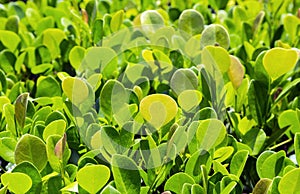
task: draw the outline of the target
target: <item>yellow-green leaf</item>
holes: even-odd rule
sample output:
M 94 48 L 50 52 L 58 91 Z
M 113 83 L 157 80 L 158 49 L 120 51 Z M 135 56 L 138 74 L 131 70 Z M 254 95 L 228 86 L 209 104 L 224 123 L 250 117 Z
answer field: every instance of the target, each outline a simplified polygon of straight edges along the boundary
M 2 181 L 3 185 L 8 186 L 8 190 L 9 190 L 14 193 L 18 194 L 25 193 L 30 189 L 32 185 L 32 181 L 30 177 L 23 173 L 15 172 L 13 173 L 6 173 L 1 175 L 1 183 Z
M 87 86 L 85 82 L 82 80 L 78 78 L 70 77 L 68 77 L 64 79 L 62 83 L 62 87 L 63 91 L 66 95 L 73 103 L 77 105 L 81 103 L 88 98 L 89 91 Z
M 154 94 L 147 96 L 141 100 L 140 105 L 140 110 L 143 117 L 146 120 L 151 124 L 158 129 L 159 128 L 169 122 L 176 116 L 178 109 L 177 105 L 174 99 L 173 100 L 170 96 L 163 94 Z
M 267 72 L 273 80 L 274 80 L 287 73 L 292 70 L 295 66 L 298 60 L 298 55 L 296 51 L 291 49 L 278 48 L 275 48 L 268 50 L 264 56 L 263 60 L 263 64 Z
M 238 58 L 234 56 L 230 55 L 231 62 L 228 70 L 228 74 L 229 78 L 232 83 L 233 87 L 236 89 L 241 85 L 244 77 L 245 71 L 243 67 L 243 66 Z
M 76 177 L 77 180 L 79 185 L 84 189 L 90 193 L 96 193 L 106 184 L 110 177 L 110 172 L 109 168 L 103 165 L 88 165 L 90 166 L 85 166 L 78 171 Z

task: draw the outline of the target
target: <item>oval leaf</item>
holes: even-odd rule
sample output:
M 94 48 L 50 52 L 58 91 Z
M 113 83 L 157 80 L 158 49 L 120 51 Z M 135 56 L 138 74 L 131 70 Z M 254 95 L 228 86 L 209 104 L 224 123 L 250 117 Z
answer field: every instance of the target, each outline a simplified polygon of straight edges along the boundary
M 266 70 L 270 77 L 274 80 L 285 74 L 290 71 L 294 68 L 298 60 L 298 55 L 296 51 L 291 49 L 277 48 L 273 48 L 269 50 L 268 50 L 264 56 L 263 60 L 263 64 Z
M 178 97 L 178 103 L 184 111 L 189 112 L 187 111 L 191 111 L 191 110 L 199 105 L 202 99 L 202 93 L 197 90 L 186 90 L 182 92 L 181 92 L 179 96 Z
M 64 120 L 60 119 L 58 120 L 56 120 L 52 122 L 48 125 L 45 128 L 43 134 L 43 139 L 46 141 L 48 137 L 52 135 L 56 135 L 63 136 L 64 133 L 66 128 L 66 122 Z
M 28 134 L 22 136 L 20 140 L 18 142 L 15 151 L 15 158 L 16 164 L 18 164 L 24 161 L 27 161 L 32 163 L 37 169 L 41 171 L 46 165 L 48 160 L 47 158 L 46 147 L 43 141 L 39 138 L 35 136 Z
M 22 162 L 15 167 L 12 172 L 15 173 L 17 172 L 26 174 L 27 175 L 31 178 L 32 182 L 32 186 L 28 193 L 34 193 L 32 194 L 39 193 L 40 193 L 42 188 L 42 179 L 40 174 L 36 167 L 32 164 L 28 162 Z
M 193 36 L 202 32 L 204 28 L 204 19 L 202 15 L 197 11 L 192 9 L 186 9 L 188 10 L 184 10 L 181 14 L 178 21 L 178 29 L 179 29 L 181 34 L 184 36 L 187 34 Z
M 196 132 L 196 136 L 198 144 L 199 144 L 199 148 L 209 151 L 208 150 L 215 147 L 218 145 L 223 141 L 227 134 L 226 129 L 224 125 L 220 120 L 214 119 L 208 119 L 200 122 L 193 122 L 192 125 L 198 125 L 198 127 Z
M 182 172 L 179 172 L 170 177 L 167 181 L 164 187 L 165 192 L 166 191 L 170 191 L 174 192 L 178 194 L 181 193 L 183 186 L 187 183 L 194 184 L 195 182 L 193 178 L 187 174 Z
M 229 78 L 232 83 L 233 87 L 236 89 L 241 85 L 245 74 L 245 70 L 244 70 L 243 66 L 238 58 L 234 56 L 230 55 L 231 62 L 228 70 L 228 74 Z
M 229 35 L 227 31 L 222 25 L 218 24 L 212 24 L 203 30 L 200 42 L 201 48 L 204 48 L 205 46 L 212 45 L 210 46 L 216 45 L 220 46 L 227 50 L 228 49 L 230 44 L 230 40 Z
M 78 182 L 79 185 L 84 189 L 90 193 L 96 193 L 106 184 L 110 177 L 110 172 L 109 168 L 103 165 L 88 165 L 90 166 L 85 166 L 78 171 L 77 174 L 76 178 Z
M 159 128 L 168 123 L 176 116 L 178 109 L 177 105 L 174 99 L 167 95 L 161 94 L 153 94 L 148 96 L 147 96 L 141 100 L 140 105 L 140 111 L 144 119 L 148 121 L 151 124 L 158 129 Z M 159 114 L 156 113 L 161 113 Z
M 81 103 L 87 99 L 88 97 L 89 91 L 87 86 L 85 82 L 82 80 L 78 78 L 70 77 L 68 77 L 64 79 L 62 83 L 62 88 L 67 97 L 75 104 L 77 105 Z
M 295 168 L 297 169 L 292 170 L 283 176 L 280 182 L 279 183 L 278 188 L 280 193 L 290 194 L 294 193 L 298 193 L 299 192 L 300 184 L 300 170 L 299 168 Z
M 30 177 L 27 175 L 23 173 L 16 172 L 14 173 L 6 173 L 1 175 L 1 183 L 2 181 L 3 185 L 7 185 L 9 190 L 14 193 L 25 193 L 30 189 L 32 185 L 32 181 Z
M 112 160 L 112 171 L 117 189 L 122 193 L 140 193 L 141 185 L 141 179 L 140 174 L 138 168 L 132 159 L 129 158 L 125 156 L 116 154 L 117 155 L 113 155 Z

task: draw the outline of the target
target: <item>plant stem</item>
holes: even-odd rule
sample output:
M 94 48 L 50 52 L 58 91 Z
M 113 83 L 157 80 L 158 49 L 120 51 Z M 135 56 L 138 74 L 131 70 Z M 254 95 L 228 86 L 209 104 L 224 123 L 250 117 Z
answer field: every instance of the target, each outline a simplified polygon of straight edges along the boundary
M 292 141 L 294 139 L 291 138 L 289 139 L 288 139 L 284 141 L 269 148 L 269 150 L 273 150 L 279 147 Z

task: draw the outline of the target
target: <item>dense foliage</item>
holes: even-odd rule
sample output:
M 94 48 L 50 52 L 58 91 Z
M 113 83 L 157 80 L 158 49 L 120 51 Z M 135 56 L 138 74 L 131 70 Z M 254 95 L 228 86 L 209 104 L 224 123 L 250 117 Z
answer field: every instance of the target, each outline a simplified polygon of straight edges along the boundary
M 297 193 L 300 187 L 300 85 L 300 2 L 296 0 L 204 0 L 200 1 L 194 0 L 121 0 L 71 0 L 37 0 L 9 2 L 4 0 L 0 5 L 0 150 L 1 179 L 0 193 L 163 193 L 248 193 Z

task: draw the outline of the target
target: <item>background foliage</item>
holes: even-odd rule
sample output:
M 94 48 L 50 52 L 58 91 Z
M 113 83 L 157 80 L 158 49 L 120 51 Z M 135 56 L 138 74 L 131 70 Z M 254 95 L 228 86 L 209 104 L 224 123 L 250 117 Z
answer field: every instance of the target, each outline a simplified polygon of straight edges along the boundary
M 0 193 L 160 193 L 167 191 L 178 193 L 295 193 L 299 189 L 300 135 L 299 63 L 300 47 L 300 2 L 296 0 L 268 0 L 264 1 L 244 0 L 202 0 L 160 0 L 131 0 L 73 1 L 40 0 L 8 2 L 2 0 L 0 6 L 0 142 L 1 182 Z

